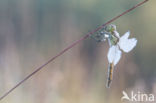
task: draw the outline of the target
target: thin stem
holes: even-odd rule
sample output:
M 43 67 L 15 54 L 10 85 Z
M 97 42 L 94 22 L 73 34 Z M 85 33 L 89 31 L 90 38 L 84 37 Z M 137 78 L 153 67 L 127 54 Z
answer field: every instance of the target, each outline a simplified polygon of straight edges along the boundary
M 90 32 L 83 37 L 73 43 L 59 53 L 55 56 L 53 57 L 45 63 L 35 70 L 33 71 L 35 72 L 33 72 L 27 76 L 21 81 L 12 88 L 5 93 L 5 94 L 0 97 L 0 101 L 9 94 L 15 89 L 23 83 L 28 79 L 34 75 L 36 73 L 42 69 L 44 68 L 42 67 L 44 67 L 54 60 L 58 57 L 60 56 L 73 47 L 82 41 L 88 38 L 88 37 L 96 32 L 101 29 L 108 24 L 114 21 L 127 13 L 140 6 L 146 2 L 150 0 L 144 0 L 144 1 L 127 10 L 119 15 L 113 18 L 104 24 L 100 26 L 94 30 Z

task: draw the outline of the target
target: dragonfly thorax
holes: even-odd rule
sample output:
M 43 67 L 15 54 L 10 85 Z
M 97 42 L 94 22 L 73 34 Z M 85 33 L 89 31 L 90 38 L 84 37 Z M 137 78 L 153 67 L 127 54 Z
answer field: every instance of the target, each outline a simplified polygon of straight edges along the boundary
M 120 38 L 115 37 L 114 35 L 110 34 L 108 39 L 110 46 L 115 45 L 118 43 L 119 39 Z

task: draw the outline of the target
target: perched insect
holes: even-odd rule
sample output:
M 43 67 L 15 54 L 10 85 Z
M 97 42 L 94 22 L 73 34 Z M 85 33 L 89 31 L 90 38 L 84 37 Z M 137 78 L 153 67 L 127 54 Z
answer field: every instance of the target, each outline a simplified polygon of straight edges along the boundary
M 130 34 L 130 32 L 129 31 L 124 34 L 124 35 L 120 37 L 120 36 L 116 29 L 116 26 L 111 24 L 112 25 L 109 25 L 105 27 L 104 28 L 98 35 L 99 42 L 103 41 L 108 40 L 109 46 L 110 46 L 107 56 L 109 64 L 108 69 L 108 74 L 107 85 L 105 85 L 109 88 L 113 78 L 113 73 L 114 67 L 119 61 L 121 57 L 122 52 L 120 51 L 123 51 L 127 53 L 130 51 L 136 46 L 137 42 L 136 38 L 134 38 L 128 39 L 128 38 Z

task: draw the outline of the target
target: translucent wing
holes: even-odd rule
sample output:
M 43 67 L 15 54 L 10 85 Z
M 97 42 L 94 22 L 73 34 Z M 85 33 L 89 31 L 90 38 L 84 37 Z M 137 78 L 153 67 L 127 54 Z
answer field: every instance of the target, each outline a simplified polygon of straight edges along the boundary
M 120 39 L 118 45 L 119 43 L 120 49 L 121 49 L 125 52 L 129 52 L 130 51 L 136 46 L 137 42 L 136 38 L 134 38 L 128 39 L 128 38 L 130 34 L 129 30 L 128 32 L 125 33 Z
M 120 38 L 120 36 L 118 32 L 116 31 L 114 31 L 116 37 Z
M 107 57 L 109 62 L 110 63 L 114 63 L 114 66 L 118 63 L 121 57 L 121 51 L 120 51 L 118 46 L 116 44 L 115 46 L 111 46 L 109 49 Z

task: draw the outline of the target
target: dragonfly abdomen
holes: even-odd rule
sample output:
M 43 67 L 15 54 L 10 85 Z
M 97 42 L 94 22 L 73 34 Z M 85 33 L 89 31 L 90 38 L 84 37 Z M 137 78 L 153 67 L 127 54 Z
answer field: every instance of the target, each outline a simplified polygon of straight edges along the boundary
M 110 87 L 110 85 L 112 81 L 113 77 L 114 64 L 112 63 L 110 63 L 108 68 L 108 72 L 107 85 L 106 85 L 109 89 Z

